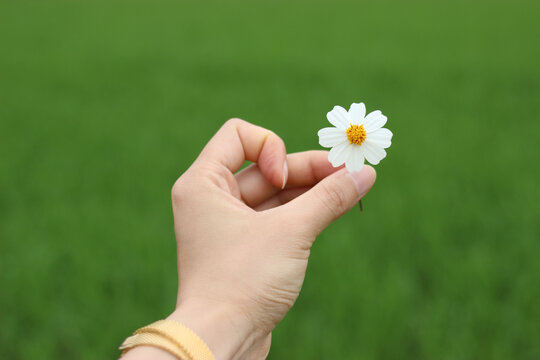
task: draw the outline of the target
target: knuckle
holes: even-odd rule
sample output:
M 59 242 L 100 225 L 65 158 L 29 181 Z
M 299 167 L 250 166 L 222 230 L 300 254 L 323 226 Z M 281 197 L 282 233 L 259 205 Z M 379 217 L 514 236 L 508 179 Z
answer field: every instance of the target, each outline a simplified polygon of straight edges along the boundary
M 173 205 L 176 205 L 181 203 L 184 201 L 187 194 L 185 187 L 181 179 L 178 179 L 174 184 L 172 187 L 171 192 L 171 197 Z
M 264 135 L 264 145 L 269 147 L 273 149 L 280 148 L 284 148 L 285 144 L 282 138 L 274 132 L 270 130 L 262 128 L 265 130 Z M 276 157 L 281 156 L 273 150 L 270 154 L 274 157 Z
M 234 127 L 239 126 L 239 125 L 244 123 L 245 121 L 241 119 L 237 118 L 231 118 L 225 122 L 224 126 L 229 127 Z
M 336 218 L 340 216 L 348 210 L 348 200 L 345 192 L 341 188 L 337 187 L 331 187 L 324 183 L 321 183 L 321 188 L 319 193 L 323 205 L 327 207 Z
M 269 138 L 279 143 L 283 143 L 284 145 L 283 139 L 277 134 L 273 131 L 268 129 L 264 129 L 267 131 L 267 138 Z
M 281 139 L 274 131 L 267 129 L 265 129 L 267 133 L 266 137 L 275 138 L 273 139 L 281 141 Z

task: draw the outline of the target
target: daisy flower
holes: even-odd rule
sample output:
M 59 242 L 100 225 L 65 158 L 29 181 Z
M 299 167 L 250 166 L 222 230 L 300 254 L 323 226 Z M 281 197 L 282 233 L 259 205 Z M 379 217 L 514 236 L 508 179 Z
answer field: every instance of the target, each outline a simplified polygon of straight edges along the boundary
M 321 129 L 318 133 L 320 145 L 324 147 L 331 147 L 328 158 L 331 164 L 335 167 L 345 164 L 346 168 L 351 172 L 357 172 L 361 170 L 365 160 L 374 165 L 378 164 L 386 155 L 385 149 L 391 145 L 392 131 L 381 127 L 385 125 L 387 118 L 378 110 L 373 111 L 366 116 L 366 108 L 364 103 L 353 103 L 348 112 L 342 107 L 336 106 L 327 114 L 327 118 L 330 123 L 335 126 Z

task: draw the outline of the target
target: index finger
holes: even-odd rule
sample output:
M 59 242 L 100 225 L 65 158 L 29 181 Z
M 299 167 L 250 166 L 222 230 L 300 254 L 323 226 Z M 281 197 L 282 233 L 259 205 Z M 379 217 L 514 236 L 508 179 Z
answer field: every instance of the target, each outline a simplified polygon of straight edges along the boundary
M 211 139 L 205 147 L 196 161 L 199 163 L 213 163 L 221 165 L 227 168 L 232 173 L 236 172 L 243 164 L 246 160 L 257 163 L 263 175 L 275 186 L 280 187 L 285 185 L 287 178 L 286 155 L 285 145 L 282 139 L 270 130 L 254 125 L 240 119 L 231 119 L 226 122 Z

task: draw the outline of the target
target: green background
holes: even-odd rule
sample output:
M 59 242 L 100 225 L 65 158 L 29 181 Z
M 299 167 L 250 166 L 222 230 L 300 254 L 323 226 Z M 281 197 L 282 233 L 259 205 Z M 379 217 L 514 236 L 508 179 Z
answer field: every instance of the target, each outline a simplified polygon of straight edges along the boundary
M 169 188 L 222 123 L 233 115 L 273 130 L 283 138 L 290 152 L 319 148 L 316 130 L 328 125 L 324 114 L 337 104 L 347 107 L 353 102 L 365 101 L 369 110 L 381 109 L 389 118 L 387 125 L 395 134 L 388 156 L 377 168 L 378 182 L 364 201 L 364 214 L 355 209 L 324 231 L 314 245 L 303 290 L 294 308 L 274 332 L 270 359 L 540 359 L 540 232 L 539 219 L 540 51 L 538 46 L 540 1 L 415 1 L 361 2 L 321 1 L 53 1 L 0 1 L 0 359 L 81 359 L 116 358 L 118 344 L 134 329 L 171 313 L 176 297 L 176 261 Z

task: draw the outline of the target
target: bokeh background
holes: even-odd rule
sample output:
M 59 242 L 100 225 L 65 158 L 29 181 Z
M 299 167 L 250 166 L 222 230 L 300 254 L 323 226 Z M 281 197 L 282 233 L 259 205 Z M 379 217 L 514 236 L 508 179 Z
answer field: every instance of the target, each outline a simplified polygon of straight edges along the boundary
M 381 109 L 390 118 L 387 125 L 395 134 L 388 156 L 377 168 L 378 182 L 364 201 L 365 213 L 353 210 L 326 230 L 315 243 L 303 291 L 294 308 L 274 332 L 271 359 L 540 359 L 540 243 L 539 172 L 540 98 L 539 1 L 494 1 L 5 1 L 0 1 L 0 359 L 101 359 L 118 357 L 117 346 L 132 331 L 173 311 L 176 292 L 176 259 L 169 188 L 222 123 L 233 115 L 273 130 L 285 140 L 289 152 L 319 148 L 316 130 L 327 125 L 325 115 L 334 105 L 365 101 L 369 110 Z

